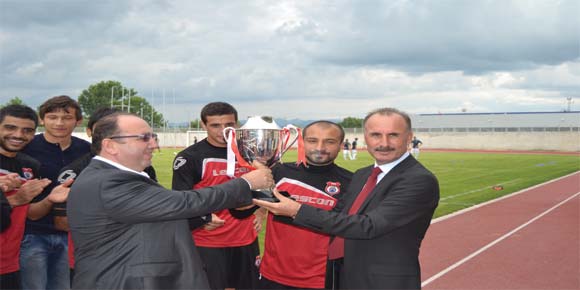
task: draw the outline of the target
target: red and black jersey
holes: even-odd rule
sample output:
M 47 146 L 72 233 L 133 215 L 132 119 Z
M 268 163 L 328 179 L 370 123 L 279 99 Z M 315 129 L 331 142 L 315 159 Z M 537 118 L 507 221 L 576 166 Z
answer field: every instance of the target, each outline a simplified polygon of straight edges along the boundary
M 264 255 L 261 262 L 260 269 L 261 274 L 268 279 L 284 285 L 301 288 L 324 288 L 328 245 L 329 241 L 329 236 L 308 229 L 287 224 L 269 214 L 267 224 Z M 347 188 L 353 173 L 334 164 L 323 166 L 311 166 L 307 167 L 290 163 L 276 165 L 273 169 L 274 178 L 277 182 L 276 187 L 279 191 L 285 191 L 298 202 L 331 211 L 337 204 L 343 191 Z
M 21 241 L 23 237 L 25 228 L 25 223 L 29 204 L 13 207 L 10 215 L 11 223 L 10 227 L 0 234 L 0 274 L 12 273 L 19 270 L 19 258 Z M 38 178 L 40 163 L 31 157 L 22 153 L 18 153 L 15 158 L 7 157 L 0 153 L 0 176 L 12 173 L 18 173 L 23 179 L 28 180 Z M 7 197 L 15 194 L 18 190 L 14 190 L 4 193 Z
M 231 179 L 227 174 L 227 149 L 213 146 L 205 139 L 188 147 L 179 153 L 174 160 L 173 167 L 173 173 L 172 188 L 175 190 L 188 190 L 201 188 L 225 183 Z M 192 232 L 196 246 L 217 248 L 228 247 L 236 247 L 249 245 L 256 239 L 257 235 L 253 225 L 254 216 L 242 219 L 234 218 L 227 209 L 213 213 L 225 221 L 225 225 L 210 231 L 200 228 L 194 229 Z M 236 167 L 235 177 L 238 177 L 246 173 L 248 169 Z

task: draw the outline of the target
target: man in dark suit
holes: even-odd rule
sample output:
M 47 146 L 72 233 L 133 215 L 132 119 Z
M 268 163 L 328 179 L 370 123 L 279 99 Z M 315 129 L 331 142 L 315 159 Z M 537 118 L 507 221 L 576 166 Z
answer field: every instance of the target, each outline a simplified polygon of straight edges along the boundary
M 255 204 L 266 208 L 275 214 L 293 217 L 293 223 L 337 236 L 329 245 L 329 258 L 337 258 L 344 254 L 344 264 L 340 277 L 339 288 L 344 289 L 416 289 L 421 287 L 419 259 L 419 249 L 439 199 L 439 187 L 436 177 L 412 157 L 407 151 L 408 145 L 413 136 L 410 118 L 406 113 L 392 108 L 382 108 L 369 113 L 364 120 L 364 135 L 368 150 L 375 160 L 375 165 L 360 169 L 354 175 L 342 204 L 337 205 L 341 212 L 329 212 L 310 206 L 298 203 L 275 192 L 276 197 L 281 200 L 278 204 L 254 199 Z M 373 177 L 371 171 L 375 172 Z
M 214 211 L 251 204 L 251 188 L 266 188 L 273 185 L 271 171 L 263 166 L 242 176 L 220 185 L 191 191 L 176 191 L 168 190 L 149 178 L 142 170 L 151 165 L 152 151 L 158 147 L 157 136 L 143 119 L 131 114 L 117 113 L 100 119 L 94 127 L 92 148 L 98 154 L 77 178 L 71 190 L 68 203 L 69 224 L 75 248 L 76 265 L 73 289 L 194 289 L 209 288 L 208 281 L 190 233 L 187 218 L 209 214 Z

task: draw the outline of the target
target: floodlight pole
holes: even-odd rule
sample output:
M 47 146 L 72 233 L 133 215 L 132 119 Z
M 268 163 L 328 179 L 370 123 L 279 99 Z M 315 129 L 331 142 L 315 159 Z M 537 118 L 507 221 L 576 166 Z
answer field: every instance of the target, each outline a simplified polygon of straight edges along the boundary
M 111 108 L 115 107 L 114 106 L 114 92 L 115 86 L 114 86 L 112 87 L 111 88 Z
M 120 88 L 122 89 L 121 93 L 122 91 L 121 106 L 121 111 L 124 111 L 124 105 L 125 91 L 124 87 Z
M 166 104 L 165 99 L 166 94 L 165 93 L 165 89 L 163 89 L 163 113 L 165 117 L 166 113 L 166 109 L 165 104 Z M 167 121 L 165 120 L 163 124 L 163 129 L 164 129 L 163 131 L 164 133 L 167 127 Z
M 153 109 L 155 97 L 154 94 L 154 90 L 152 87 L 151 91 L 151 95 L 152 99 L 150 106 L 151 114 L 151 127 L 153 128 L 155 126 L 154 121 L 154 116 Z

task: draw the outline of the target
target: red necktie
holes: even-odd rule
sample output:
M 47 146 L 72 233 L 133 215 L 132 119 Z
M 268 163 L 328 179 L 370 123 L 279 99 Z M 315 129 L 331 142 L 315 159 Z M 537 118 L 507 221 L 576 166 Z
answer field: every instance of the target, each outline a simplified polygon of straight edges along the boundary
M 383 172 L 379 167 L 375 167 L 371 173 L 361 192 L 359 194 L 351 206 L 348 212 L 349 215 L 355 214 L 360 208 L 363 203 L 367 198 L 370 192 L 375 188 L 377 181 L 378 175 Z M 330 244 L 328 250 L 329 259 L 332 260 L 344 257 L 344 239 L 337 236 L 333 240 Z

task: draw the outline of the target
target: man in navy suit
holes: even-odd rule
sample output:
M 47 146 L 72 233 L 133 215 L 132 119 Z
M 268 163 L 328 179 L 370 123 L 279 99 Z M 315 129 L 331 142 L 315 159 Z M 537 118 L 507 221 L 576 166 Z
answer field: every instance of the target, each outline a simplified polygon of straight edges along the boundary
M 368 150 L 375 160 L 375 164 L 356 171 L 343 199 L 332 213 L 307 205 L 298 203 L 275 192 L 276 197 L 281 200 L 278 204 L 260 200 L 254 200 L 255 204 L 266 208 L 276 215 L 291 216 L 294 224 L 337 236 L 329 244 L 329 258 L 333 259 L 343 257 L 344 265 L 340 274 L 340 289 L 417 289 L 421 287 L 419 257 L 419 249 L 439 200 L 439 188 L 437 178 L 406 151 L 413 136 L 410 117 L 405 113 L 393 108 L 382 108 L 369 113 L 364 120 L 364 135 Z M 371 177 L 371 170 L 376 174 Z

